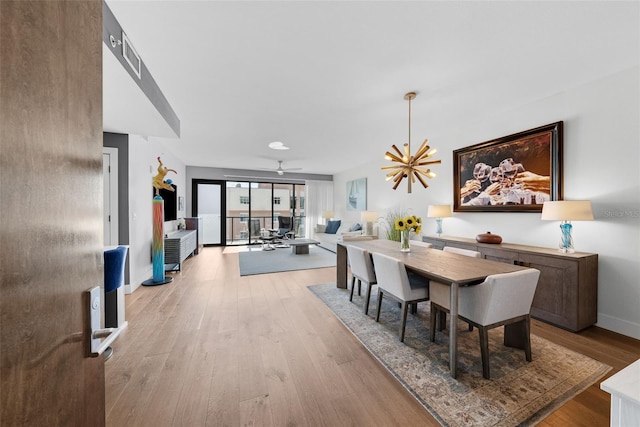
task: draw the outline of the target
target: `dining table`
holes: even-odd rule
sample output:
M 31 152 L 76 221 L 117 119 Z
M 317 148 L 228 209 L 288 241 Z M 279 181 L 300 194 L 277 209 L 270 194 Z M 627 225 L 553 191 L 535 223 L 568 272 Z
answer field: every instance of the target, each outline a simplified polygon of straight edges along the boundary
M 412 246 L 409 252 L 401 252 L 400 243 L 393 241 L 380 239 L 376 240 L 345 242 L 339 242 L 336 251 L 336 284 L 338 288 L 347 288 L 348 262 L 347 245 L 356 246 L 371 253 L 377 252 L 391 257 L 402 262 L 409 271 L 435 281 L 448 285 L 450 290 L 449 349 L 449 361 L 450 375 L 456 379 L 457 357 L 457 340 L 458 294 L 460 286 L 472 286 L 482 283 L 487 276 L 518 271 L 528 269 L 526 267 L 479 258 L 475 258 L 416 245 Z M 505 328 L 505 344 L 519 348 L 523 346 L 521 332 L 515 329 Z

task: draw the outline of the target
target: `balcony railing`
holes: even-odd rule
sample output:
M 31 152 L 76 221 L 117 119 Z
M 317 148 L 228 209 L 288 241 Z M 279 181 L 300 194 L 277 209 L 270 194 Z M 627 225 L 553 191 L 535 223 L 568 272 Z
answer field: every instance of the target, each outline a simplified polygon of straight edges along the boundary
M 260 233 L 261 229 L 269 230 L 278 228 L 278 222 L 277 217 L 265 216 L 257 216 L 250 219 L 245 217 L 229 216 L 226 219 L 226 245 L 235 245 L 259 243 Z M 305 216 L 294 216 L 294 230 L 296 237 L 304 237 L 305 233 L 304 226 Z

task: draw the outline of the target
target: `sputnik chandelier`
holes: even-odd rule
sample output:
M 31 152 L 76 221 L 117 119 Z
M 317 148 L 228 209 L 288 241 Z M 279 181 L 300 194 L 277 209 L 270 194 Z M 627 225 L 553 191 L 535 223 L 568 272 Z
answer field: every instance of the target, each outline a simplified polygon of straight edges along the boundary
M 390 166 L 380 168 L 384 171 L 389 171 L 386 176 L 387 181 L 394 180 L 393 190 L 397 189 L 401 181 L 406 177 L 408 181 L 408 193 L 412 193 L 412 185 L 417 179 L 425 188 L 429 187 L 424 178 L 433 178 L 437 175 L 425 166 L 436 164 L 440 164 L 441 160 L 428 160 L 438 151 L 434 148 L 429 148 L 428 141 L 426 138 L 414 156 L 411 155 L 411 102 L 416 96 L 416 92 L 410 92 L 404 95 L 404 99 L 409 101 L 409 127 L 408 142 L 404 144 L 404 154 L 395 144 L 391 146 L 395 153 L 387 151 L 384 159 L 398 163 Z

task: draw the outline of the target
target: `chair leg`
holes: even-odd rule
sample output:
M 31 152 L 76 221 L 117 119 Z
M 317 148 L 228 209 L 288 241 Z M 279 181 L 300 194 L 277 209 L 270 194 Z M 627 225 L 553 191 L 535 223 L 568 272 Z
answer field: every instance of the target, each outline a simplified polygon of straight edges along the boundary
M 430 306 L 430 340 L 431 342 L 435 342 L 435 336 L 436 324 L 437 314 L 436 312 L 438 311 L 434 304 L 431 301 Z
M 531 362 L 532 360 L 531 348 L 530 333 L 530 318 L 528 315 L 527 317 L 524 321 L 523 319 L 523 324 L 525 332 L 525 355 L 527 362 Z
M 358 278 L 358 296 L 361 296 L 361 287 L 362 283 L 361 279 Z
M 400 337 L 400 341 L 403 342 L 404 340 L 406 324 L 407 317 L 409 305 L 408 303 L 403 301 L 401 305 L 402 314 L 401 321 L 400 329 L 399 333 Z
M 370 296 L 371 294 L 372 284 L 370 283 L 365 284 L 367 285 L 365 300 L 363 310 L 364 314 L 367 315 L 370 301 Z
M 354 275 L 352 278 L 351 287 L 350 298 L 350 302 L 352 302 L 353 296 L 355 285 L 356 278 Z
M 488 330 L 483 325 L 478 327 L 480 341 L 481 359 L 482 363 L 483 377 L 486 379 L 490 379 L 489 355 L 488 338 Z
M 445 328 L 447 322 L 446 319 L 447 313 L 444 311 L 439 310 L 437 323 L 438 331 L 443 331 Z
M 411 314 L 417 314 L 417 303 L 411 303 L 410 306 L 410 310 Z
M 379 322 L 380 313 L 383 295 L 383 291 L 380 289 L 379 288 L 378 293 L 377 309 L 376 316 L 376 322 Z

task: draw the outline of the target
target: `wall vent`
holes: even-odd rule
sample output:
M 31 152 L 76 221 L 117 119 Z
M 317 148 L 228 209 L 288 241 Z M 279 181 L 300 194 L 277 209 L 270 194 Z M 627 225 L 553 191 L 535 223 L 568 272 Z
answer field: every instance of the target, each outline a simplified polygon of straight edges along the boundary
M 140 57 L 131 44 L 131 43 L 124 31 L 122 33 L 122 52 L 123 56 L 129 65 L 138 78 L 141 79 L 141 61 Z

